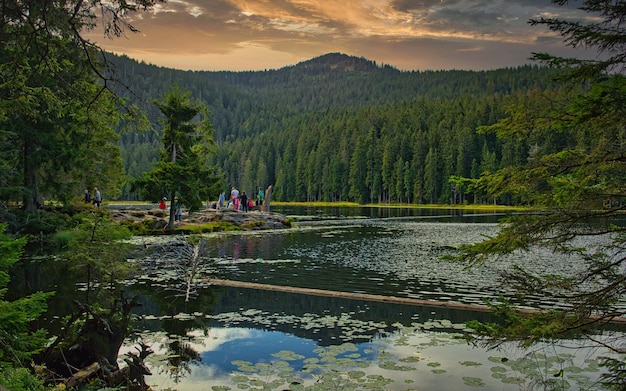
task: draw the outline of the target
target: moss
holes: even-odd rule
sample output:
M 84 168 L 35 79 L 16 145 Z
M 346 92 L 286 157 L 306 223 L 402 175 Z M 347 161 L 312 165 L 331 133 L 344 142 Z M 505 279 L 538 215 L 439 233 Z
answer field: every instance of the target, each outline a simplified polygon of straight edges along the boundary
M 216 232 L 229 231 L 241 231 L 242 228 L 233 224 L 225 222 L 211 222 L 206 224 L 196 225 L 183 225 L 175 228 L 175 232 L 183 232 L 189 234 L 195 234 Z
M 247 230 L 251 230 L 257 228 L 265 226 L 265 222 L 261 220 L 252 220 L 254 221 L 249 221 L 243 224 L 242 228 Z
M 169 211 L 167 210 L 163 210 L 159 209 L 157 210 L 151 210 L 147 211 L 147 214 L 153 216 L 161 218 L 165 218 L 169 217 Z
M 156 226 L 156 221 L 152 219 L 147 219 L 136 221 L 131 219 L 127 219 L 119 222 L 119 224 L 127 227 L 131 231 L 133 235 L 152 235 L 163 234 L 163 229 Z

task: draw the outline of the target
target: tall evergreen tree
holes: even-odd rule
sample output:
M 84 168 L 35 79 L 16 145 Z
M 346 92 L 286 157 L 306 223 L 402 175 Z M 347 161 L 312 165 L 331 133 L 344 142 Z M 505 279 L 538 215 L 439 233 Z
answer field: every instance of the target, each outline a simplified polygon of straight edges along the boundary
M 534 102 L 524 102 L 511 110 L 511 117 L 484 129 L 505 138 L 521 138 L 532 141 L 542 139 L 553 140 L 533 147 L 528 161 L 521 168 L 507 167 L 480 179 L 479 185 L 493 195 L 512 194 L 543 210 L 541 215 L 521 215 L 508 219 L 497 235 L 482 242 L 462 248 L 462 258 L 474 263 L 483 262 L 494 256 L 540 247 L 578 257 L 587 263 L 585 269 L 570 275 L 538 275 L 528 271 L 521 265 L 507 275 L 507 283 L 520 291 L 521 296 L 530 293 L 559 297 L 568 307 L 525 316 L 505 304 L 497 306 L 504 322 L 497 324 L 475 324 L 476 329 L 496 344 L 504 340 L 519 340 L 526 344 L 541 340 L 557 339 L 586 333 L 616 318 L 625 318 L 626 282 L 626 239 L 623 226 L 614 223 L 625 214 L 626 188 L 626 79 L 623 74 L 626 64 L 626 32 L 623 22 L 626 17 L 626 8 L 623 1 L 585 0 L 580 8 L 590 13 L 589 23 L 557 19 L 538 19 L 531 22 L 536 25 L 544 25 L 562 35 L 568 45 L 599 49 L 600 55 L 592 60 L 553 57 L 547 54 L 536 54 L 534 58 L 563 68 L 563 89 L 545 94 L 535 94 Z M 626 378 L 623 339 L 597 341 L 591 336 L 584 342 L 614 349 L 617 354 L 605 360 L 607 371 L 602 380 L 607 389 L 626 390 Z M 565 136 L 553 141 L 556 131 Z M 552 2 L 563 5 L 569 2 L 560 0 Z
M 162 128 L 162 147 L 160 159 L 154 166 L 153 170 L 145 174 L 137 183 L 142 190 L 142 195 L 147 199 L 155 201 L 161 199 L 164 193 L 170 197 L 170 208 L 169 229 L 173 230 L 175 218 L 174 198 L 178 197 L 180 202 L 192 210 L 200 208 L 204 201 L 211 195 L 218 194 L 222 176 L 214 165 L 209 164 L 209 159 L 215 144 L 212 135 L 212 127 L 208 117 L 209 113 L 206 105 L 199 101 L 191 102 L 190 93 L 174 85 L 168 93 L 160 100 L 153 101 L 164 116 L 161 120 Z
M 428 203 L 436 203 L 440 194 L 439 189 L 439 176 L 438 153 L 437 149 L 431 147 L 426 157 L 424 168 L 424 195 Z
M 0 129 L 3 154 L 3 164 L 8 170 L 2 172 L 0 179 L 3 184 L 0 197 L 6 200 L 21 201 L 27 210 L 33 210 L 43 204 L 44 198 L 66 200 L 91 180 L 106 188 L 114 196 L 119 189 L 121 178 L 121 166 L 116 134 L 112 131 L 117 119 L 112 108 L 112 98 L 101 81 L 103 77 L 98 47 L 80 34 L 96 26 L 95 22 L 100 21 L 109 37 L 119 35 L 127 29 L 134 31 L 134 27 L 126 23 L 125 15 L 136 10 L 148 9 L 159 0 L 139 0 L 130 5 L 125 1 L 62 1 L 10 0 L 2 2 L 0 9 Z M 99 19 L 95 12 L 99 9 L 103 18 Z

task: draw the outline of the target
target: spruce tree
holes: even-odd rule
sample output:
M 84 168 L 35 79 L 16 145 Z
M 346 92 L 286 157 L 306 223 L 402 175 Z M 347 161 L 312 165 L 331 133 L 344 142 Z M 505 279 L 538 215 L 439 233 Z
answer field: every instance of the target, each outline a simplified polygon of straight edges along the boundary
M 626 389 L 626 379 L 623 338 L 607 339 L 600 343 L 591 335 L 594 329 L 618 318 L 626 319 L 626 232 L 619 222 L 625 213 L 626 185 L 626 80 L 624 76 L 626 33 L 623 23 L 626 13 L 624 1 L 583 1 L 581 8 L 591 16 L 589 24 L 555 18 L 532 20 L 532 24 L 545 26 L 560 33 L 568 45 L 598 49 L 599 57 L 589 60 L 554 57 L 547 54 L 535 54 L 534 58 L 562 69 L 560 88 L 537 93 L 512 109 L 509 118 L 481 130 L 496 133 L 500 138 L 525 139 L 532 148 L 527 162 L 521 167 L 508 167 L 482 177 L 476 185 L 493 196 L 512 195 L 542 211 L 537 214 L 518 215 L 504 221 L 498 234 L 482 242 L 462 247 L 461 258 L 471 263 L 487 262 L 498 256 L 540 247 L 579 258 L 585 265 L 584 269 L 570 275 L 555 275 L 549 270 L 543 275 L 528 272 L 521 264 L 505 276 L 508 287 L 518 289 L 521 298 L 527 293 L 559 298 L 566 308 L 542 311 L 528 317 L 506 303 L 493 304 L 502 318 L 502 323 L 486 324 L 473 323 L 473 327 L 493 345 L 509 340 L 516 340 L 526 345 L 541 341 L 587 335 L 583 342 L 611 349 L 618 354 L 604 360 L 607 371 L 601 382 L 610 389 Z M 568 1 L 553 1 L 563 6 Z

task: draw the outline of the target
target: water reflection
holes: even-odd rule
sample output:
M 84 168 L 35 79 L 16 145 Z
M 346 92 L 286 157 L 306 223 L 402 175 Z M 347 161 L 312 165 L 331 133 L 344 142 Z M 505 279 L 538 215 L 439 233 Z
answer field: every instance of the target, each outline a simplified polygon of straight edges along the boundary
M 205 287 L 198 297 L 210 296 L 215 298 L 208 307 L 204 305 L 182 306 L 178 312 L 167 312 L 152 301 L 159 299 L 149 292 L 142 292 L 142 306 L 135 311 L 141 318 L 138 324 L 139 329 L 156 332 L 163 330 L 173 335 L 186 335 L 191 330 L 199 330 L 222 325 L 261 329 L 270 327 L 274 330 L 286 332 L 314 341 L 321 346 L 325 346 L 347 341 L 358 342 L 366 341 L 383 332 L 392 332 L 394 323 L 409 325 L 413 322 L 437 319 L 446 319 L 454 323 L 462 324 L 470 320 L 496 321 L 491 315 L 483 312 L 461 311 L 443 307 L 419 307 L 401 304 L 385 303 L 345 299 L 337 297 L 322 297 L 290 293 L 227 287 Z M 343 336 L 341 327 L 314 331 L 311 327 L 299 327 L 298 325 L 305 323 L 312 313 L 339 319 L 344 314 L 348 314 L 353 322 L 362 322 L 359 335 Z M 258 311 L 256 316 L 247 316 L 240 319 L 230 318 L 219 320 L 219 314 L 243 312 L 250 310 Z M 188 318 L 179 314 L 189 314 Z M 173 328 L 174 323 L 179 325 Z
M 454 254 L 458 245 L 474 242 L 497 232 L 500 215 L 440 210 L 425 211 L 378 208 L 355 208 L 307 211 L 272 208 L 290 215 L 311 213 L 317 220 L 304 223 L 304 219 L 291 231 L 207 235 L 208 249 L 202 256 L 196 297 L 187 303 L 176 294 L 177 279 L 176 251 L 140 254 L 133 260 L 140 270 L 135 279 L 128 282 L 128 295 L 140 294 L 142 307 L 137 310 L 139 336 L 158 353 L 151 360 L 152 377 L 147 380 L 158 390 L 171 387 L 181 391 L 205 390 L 211 387 L 251 388 L 251 382 L 281 379 L 283 375 L 271 368 L 288 369 L 306 381 L 312 378 L 306 368 L 315 368 L 318 381 L 323 370 L 331 374 L 356 372 L 393 380 L 384 389 L 394 390 L 486 389 L 515 390 L 527 388 L 516 376 L 532 379 L 528 373 L 501 360 L 521 352 L 490 352 L 471 347 L 459 338 L 466 322 L 472 320 L 493 321 L 489 314 L 438 307 L 422 307 L 236 288 L 210 286 L 202 281 L 204 277 L 229 279 L 259 283 L 475 304 L 482 304 L 483 299 L 506 295 L 524 306 L 555 307 L 559 303 L 546 297 L 517 297 L 514 292 L 497 288 L 500 271 L 520 262 L 531 271 L 564 274 L 577 272 L 582 265 L 574 259 L 559 259 L 540 253 L 516 254 L 508 260 L 467 270 L 463 265 L 439 260 L 442 255 Z M 14 283 L 23 287 L 19 295 L 35 290 L 58 290 L 45 323 L 71 312 L 68 304 L 76 291 L 71 270 L 60 260 L 48 258 L 14 277 Z M 535 366 L 544 365 L 538 376 L 553 377 L 555 364 L 570 365 L 583 373 L 576 381 L 572 375 L 569 385 L 579 381 L 592 382 L 598 376 L 591 351 L 571 358 L 551 347 L 545 358 L 533 357 Z M 255 377 L 263 363 L 274 365 L 279 362 L 289 365 L 265 368 L 265 380 Z M 123 349 L 132 351 L 135 340 L 129 340 Z M 381 385 L 369 384 L 360 389 L 372 389 Z M 149 249 L 158 248 L 143 238 Z M 579 357 L 590 358 L 589 363 L 580 362 Z M 332 366 L 330 362 L 342 362 L 342 367 Z
M 205 273 L 217 278 L 278 285 L 441 301 L 452 301 L 465 304 L 483 304 L 485 298 L 509 297 L 519 305 L 539 307 L 554 306 L 557 302 L 545 297 L 517 297 L 513 290 L 503 289 L 497 282 L 502 271 L 510 268 L 513 263 L 522 263 L 527 269 L 542 273 L 549 268 L 553 273 L 572 274 L 584 265 L 570 256 L 559 261 L 553 254 L 548 257 L 541 253 L 517 254 L 508 259 L 467 269 L 465 265 L 441 260 L 442 256 L 455 254 L 458 246 L 478 241 L 497 232 L 499 225 L 491 223 L 446 223 L 398 220 L 364 220 L 345 225 L 303 227 L 282 232 L 254 233 L 230 236 L 218 235 L 208 238 L 211 253 L 206 255 Z
M 562 378 L 569 384 L 592 390 L 599 373 L 595 352 L 577 348 L 575 356 L 565 346 L 576 346 L 574 341 L 560 341 L 559 346 L 547 345 L 540 348 L 534 356 L 524 359 L 524 353 L 510 345 L 496 351 L 488 351 L 466 344 L 462 338 L 465 320 L 490 315 L 438 308 L 427 308 L 270 292 L 210 287 L 217 299 L 210 312 L 180 313 L 173 316 L 157 316 L 145 311 L 138 326 L 143 326 L 142 338 L 151 345 L 156 354 L 151 361 L 153 375 L 147 381 L 157 389 L 174 388 L 181 391 L 204 390 L 220 386 L 224 389 L 250 389 L 253 385 L 265 389 L 286 389 L 295 378 L 302 385 L 318 384 L 323 389 L 336 389 L 341 384 L 357 385 L 360 378 L 363 382 L 357 389 L 381 389 L 379 382 L 385 381 L 385 390 L 440 390 L 444 389 L 471 390 L 480 385 L 484 389 L 512 390 L 527 389 L 530 381 L 549 380 L 562 368 L 574 368 Z M 163 322 L 177 321 L 188 325 L 204 323 L 205 327 L 197 329 L 185 327 L 185 335 L 161 332 Z M 364 376 L 350 379 L 327 376 L 362 372 Z M 172 349 L 181 340 L 185 341 L 183 355 L 192 359 L 178 357 L 182 350 Z M 335 388 L 325 388 L 321 385 L 332 380 Z M 182 362 L 183 370 L 172 366 Z
M 361 206 L 329 206 L 321 207 L 294 205 L 277 205 L 272 207 L 272 212 L 284 214 L 294 218 L 299 221 L 358 219 L 417 218 L 437 221 L 460 222 L 486 222 L 495 223 L 504 217 L 511 211 L 499 210 L 488 211 L 477 209 L 419 208 L 395 207 Z

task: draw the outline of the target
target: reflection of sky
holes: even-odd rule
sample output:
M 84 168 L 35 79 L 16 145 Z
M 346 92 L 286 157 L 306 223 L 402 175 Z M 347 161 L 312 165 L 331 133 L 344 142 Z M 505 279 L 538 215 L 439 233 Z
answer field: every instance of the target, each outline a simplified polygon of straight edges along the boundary
M 427 391 L 448 389 L 461 390 L 474 390 L 478 381 L 482 389 L 510 391 L 523 389 L 524 385 L 508 383 L 492 375 L 505 371 L 508 378 L 529 374 L 513 368 L 513 362 L 525 353 L 511 345 L 500 351 L 491 351 L 471 346 L 459 339 L 457 334 L 410 327 L 401 329 L 390 337 L 376 338 L 369 342 L 356 344 L 357 351 L 352 351 L 338 356 L 358 357 L 369 362 L 370 366 L 356 368 L 342 367 L 337 369 L 346 372 L 352 369 L 362 371 L 368 376 L 382 376 L 395 381 L 384 389 L 391 390 L 418 389 Z M 191 339 L 189 345 L 200 354 L 201 362 L 191 365 L 191 373 L 186 374 L 176 384 L 163 366 L 159 367 L 155 360 L 151 360 L 153 375 L 147 378 L 148 383 L 158 390 L 170 388 L 182 391 L 206 390 L 218 385 L 236 387 L 231 380 L 231 374 L 237 372 L 237 367 L 231 363 L 239 360 L 254 363 L 267 363 L 283 360 L 275 355 L 281 351 L 289 351 L 307 358 L 320 358 L 317 344 L 311 340 L 276 331 L 231 327 L 210 328 L 208 333 L 193 331 L 187 336 Z M 589 370 L 585 360 L 595 355 L 591 352 L 583 352 L 580 348 L 575 351 L 546 345 L 536 351 L 549 358 L 559 355 L 561 363 L 551 359 L 551 363 L 544 367 L 540 358 L 531 360 L 538 368 L 538 375 L 548 379 L 561 368 L 574 367 L 583 368 L 577 375 L 595 380 L 598 374 L 596 369 Z M 155 356 L 163 358 L 167 352 L 166 347 L 171 340 L 166 334 L 151 334 Z M 304 359 L 289 360 L 289 365 L 301 379 L 312 382 L 316 380 L 309 375 L 298 371 L 302 369 Z M 386 363 L 394 363 L 395 369 L 386 367 Z M 509 359 L 509 363 L 499 361 L 503 357 Z M 577 353 L 569 359 L 568 353 Z M 278 377 L 274 374 L 267 377 Z
M 205 365 L 217 365 L 221 371 L 229 372 L 238 369 L 231 361 L 240 360 L 249 361 L 253 363 L 268 362 L 273 359 L 272 354 L 282 350 L 288 350 L 307 357 L 311 356 L 313 351 L 317 346 L 314 341 L 296 337 L 282 332 L 274 331 L 268 331 L 256 329 L 244 329 L 244 333 L 228 340 L 224 340 L 214 349 L 202 351 L 201 354 L 202 360 Z M 298 362 L 291 362 L 292 366 L 299 370 L 302 366 L 302 360 Z
M 253 363 L 268 363 L 283 360 L 273 355 L 281 351 L 290 351 L 305 358 L 296 360 L 289 360 L 289 364 L 296 372 L 303 368 L 305 359 L 318 356 L 313 350 L 320 348 L 315 341 L 282 332 L 259 329 L 231 327 L 217 327 L 210 329 L 206 336 L 202 330 L 191 331 L 187 336 L 191 339 L 186 343 L 200 354 L 201 363 L 192 365 L 192 372 L 183 379 L 175 388 L 180 391 L 205 390 L 209 387 L 218 384 L 228 383 L 232 373 L 238 370 L 237 366 L 233 365 L 233 361 L 247 361 Z M 152 375 L 147 378 L 148 383 L 159 388 L 168 388 L 172 381 L 163 370 L 154 369 Z M 159 337 L 150 345 L 157 355 L 164 357 L 167 353 L 167 344 L 171 339 L 163 333 L 151 335 Z M 348 352 L 352 355 L 356 353 L 365 360 L 375 360 L 375 353 L 372 349 L 373 343 L 357 344 L 358 352 Z M 120 352 L 120 355 L 132 350 L 132 346 L 125 346 Z

